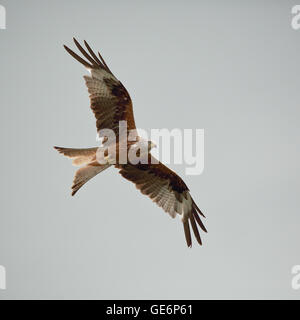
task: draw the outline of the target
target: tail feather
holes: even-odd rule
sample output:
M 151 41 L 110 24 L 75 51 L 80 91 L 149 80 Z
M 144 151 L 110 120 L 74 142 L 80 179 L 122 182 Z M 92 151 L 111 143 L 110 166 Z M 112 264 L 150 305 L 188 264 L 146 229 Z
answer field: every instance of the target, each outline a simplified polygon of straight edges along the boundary
M 69 158 L 73 159 L 72 164 L 79 166 L 85 164 L 85 165 L 76 171 L 73 182 L 72 189 L 72 196 L 74 196 L 81 187 L 88 181 L 99 173 L 108 168 L 111 164 L 101 164 L 96 161 L 96 153 L 98 149 L 97 147 L 93 148 L 80 149 L 57 147 L 53 147 L 60 153 L 64 155 Z
M 96 153 L 98 148 L 97 147 L 93 148 L 77 149 L 71 148 L 55 147 L 57 146 L 53 147 L 60 153 L 69 158 L 73 159 L 72 164 L 76 166 L 80 166 L 81 165 L 86 164 L 96 159 Z
M 74 196 L 81 187 L 92 178 L 109 167 L 110 166 L 109 164 L 101 165 L 97 162 L 93 162 L 77 170 L 74 177 L 72 188 L 72 196 Z

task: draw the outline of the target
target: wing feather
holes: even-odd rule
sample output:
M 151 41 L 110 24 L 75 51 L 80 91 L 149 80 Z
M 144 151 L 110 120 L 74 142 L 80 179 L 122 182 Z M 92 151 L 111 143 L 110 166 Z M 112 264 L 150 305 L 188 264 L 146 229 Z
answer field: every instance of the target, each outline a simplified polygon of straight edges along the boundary
M 201 220 L 200 215 L 204 216 L 190 195 L 188 188 L 180 177 L 174 172 L 161 163 L 138 164 L 134 165 L 128 164 L 121 165 L 117 163 L 116 167 L 120 169 L 120 174 L 128 180 L 134 183 L 139 190 L 150 198 L 160 207 L 172 217 L 174 218 L 177 214 L 181 216 L 183 224 L 186 241 L 189 248 L 192 244 L 192 241 L 190 229 L 190 223 L 196 239 L 199 244 L 202 245 L 200 234 L 196 224 L 205 232 L 207 231 Z
M 122 84 L 112 73 L 99 52 L 99 59 L 85 40 L 84 42 L 87 51 L 82 47 L 78 41 L 74 38 L 74 42 L 76 46 L 85 59 L 81 57 L 72 50 L 66 46 L 64 46 L 67 52 L 90 71 L 91 75 L 89 76 L 84 76 L 85 81 L 90 97 L 91 104 L 90 105 L 96 119 L 96 126 L 98 134 L 103 129 L 109 129 L 113 130 L 117 139 L 119 138 L 119 121 L 127 121 L 127 130 L 136 130 L 133 111 L 132 102 L 129 94 L 126 89 Z

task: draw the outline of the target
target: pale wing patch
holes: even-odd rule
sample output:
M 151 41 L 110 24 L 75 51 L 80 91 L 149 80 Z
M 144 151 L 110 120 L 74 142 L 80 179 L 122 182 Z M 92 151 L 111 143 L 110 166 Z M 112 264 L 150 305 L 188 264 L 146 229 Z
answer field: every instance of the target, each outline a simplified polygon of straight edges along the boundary
M 114 76 L 106 71 L 107 70 L 101 69 L 90 69 L 89 71 L 91 74 L 93 79 L 96 79 L 102 81 L 105 79 L 103 78 L 114 79 L 116 81 L 118 81 Z
M 159 206 L 163 208 L 165 212 L 166 212 L 173 218 L 175 218 L 176 214 L 175 206 L 176 200 L 175 194 L 170 190 L 168 184 L 166 184 L 162 186 L 158 186 L 155 190 L 155 195 L 153 199 L 157 204 Z
M 181 215 L 183 221 L 186 221 L 190 216 L 192 208 L 192 200 L 190 195 L 187 191 L 185 195 L 187 198 L 187 200 L 184 196 L 180 197 L 181 201 L 177 200 L 177 199 L 174 192 L 170 189 L 168 185 L 158 187 L 161 189 L 155 189 L 156 193 L 154 198 L 153 199 L 158 205 L 159 206 L 163 208 L 165 212 L 169 213 L 171 217 L 175 218 L 177 214 Z
M 89 94 L 90 92 L 90 97 L 91 99 L 104 98 L 108 98 L 108 99 L 112 97 L 110 90 L 107 86 L 103 80 L 99 80 L 99 79 L 88 76 L 84 76 L 84 77 Z
M 155 176 L 147 173 L 141 173 L 139 178 L 135 178 L 136 187 L 144 194 L 149 196 L 153 201 L 173 218 L 175 218 L 177 214 L 181 215 L 187 213 L 187 209 L 190 207 L 187 203 L 181 202 L 177 200 L 175 194 L 166 181 L 159 179 Z
M 125 178 L 135 183 L 137 188 L 144 194 L 148 196 L 160 207 L 172 217 L 175 218 L 177 214 L 180 215 L 183 223 L 186 240 L 188 247 L 191 247 L 192 243 L 190 224 L 199 245 L 203 245 L 201 239 L 197 225 L 206 233 L 206 230 L 199 216 L 203 215 L 193 200 L 186 185 L 184 183 L 177 175 L 174 178 L 174 173 L 162 165 L 158 166 L 141 166 L 123 165 L 121 166 L 120 174 Z
M 88 90 L 91 95 L 90 97 L 93 98 L 101 97 L 102 98 L 107 98 L 111 97 L 111 93 L 104 80 L 105 79 L 114 79 L 114 81 L 118 82 L 118 80 L 112 75 L 105 70 L 103 69 L 88 69 L 91 74 L 91 76 L 84 76 Z
M 183 197 L 182 204 L 182 221 L 185 221 L 190 217 L 192 209 L 192 200 L 189 192 L 186 192 L 185 196 L 188 198 Z

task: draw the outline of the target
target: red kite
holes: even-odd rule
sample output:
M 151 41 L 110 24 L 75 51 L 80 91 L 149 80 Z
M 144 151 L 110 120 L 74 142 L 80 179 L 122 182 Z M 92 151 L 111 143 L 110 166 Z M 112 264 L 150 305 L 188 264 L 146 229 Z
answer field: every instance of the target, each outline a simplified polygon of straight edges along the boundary
M 141 192 L 149 197 L 159 206 L 172 217 L 175 218 L 177 214 L 181 216 L 184 228 L 185 237 L 188 247 L 192 247 L 192 241 L 190 229 L 190 225 L 199 244 L 202 244 L 197 225 L 198 224 L 203 231 L 207 232 L 205 227 L 202 222 L 200 216 L 204 216 L 192 198 L 188 188 L 184 182 L 177 174 L 153 157 L 150 152 L 154 144 L 149 140 L 147 151 L 147 158 L 156 160 L 155 164 L 151 161 L 145 164 L 141 163 L 135 164 L 128 163 L 124 164 L 117 162 L 114 164 L 108 163 L 100 164 L 96 156 L 98 148 L 90 148 L 78 149 L 57 147 L 53 147 L 67 157 L 73 159 L 73 165 L 83 166 L 76 172 L 72 187 L 72 196 L 89 180 L 99 173 L 113 165 L 124 178 L 134 183 Z M 90 95 L 91 107 L 96 119 L 96 125 L 98 133 L 104 129 L 108 129 L 113 130 L 117 138 L 117 144 L 120 140 L 119 131 L 119 125 L 120 121 L 127 121 L 127 128 L 128 132 L 136 129 L 133 112 L 132 102 L 128 92 L 122 84 L 112 73 L 98 51 L 98 57 L 92 50 L 86 41 L 84 41 L 86 50 L 74 39 L 75 44 L 86 60 L 85 60 L 66 46 L 64 46 L 65 50 L 89 70 L 91 76 L 84 76 L 87 88 Z M 128 149 L 132 145 L 128 142 Z

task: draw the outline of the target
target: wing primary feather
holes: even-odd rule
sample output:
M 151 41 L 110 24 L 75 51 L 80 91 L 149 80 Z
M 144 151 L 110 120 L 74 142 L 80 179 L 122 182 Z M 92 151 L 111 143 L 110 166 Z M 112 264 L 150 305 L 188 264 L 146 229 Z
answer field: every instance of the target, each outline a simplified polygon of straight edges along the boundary
M 87 59 L 93 64 L 91 65 L 95 65 L 96 64 L 97 66 L 97 63 L 83 48 L 75 38 L 73 38 L 73 40 L 76 46 L 79 50 L 84 56 Z
M 195 211 L 193 211 L 193 214 L 197 222 L 201 229 L 205 232 L 207 232 L 207 230 L 201 220 L 197 212 Z
M 201 211 L 196 204 L 192 198 L 193 206 L 195 207 L 196 211 L 198 211 L 200 215 L 204 217 L 205 219 L 205 216 Z
M 192 240 L 190 230 L 189 224 L 188 220 L 187 220 L 183 222 L 184 230 L 186 241 L 188 247 L 192 247 Z
M 87 41 L 84 40 L 84 43 L 87 49 L 92 57 L 97 63 L 98 64 L 102 66 L 102 62 L 101 62 L 93 51 L 87 42 Z
M 65 50 L 79 62 L 82 64 L 87 68 L 92 69 L 93 67 L 93 66 L 83 59 L 69 48 L 65 45 L 64 46 Z
M 195 236 L 199 244 L 202 245 L 202 243 L 200 235 L 196 224 L 195 219 L 193 214 L 191 214 L 190 217 L 191 225 Z
M 109 68 L 102 57 L 99 51 L 98 53 L 99 57 L 101 60 L 103 64 L 109 73 L 110 72 L 112 74 L 111 70 Z

